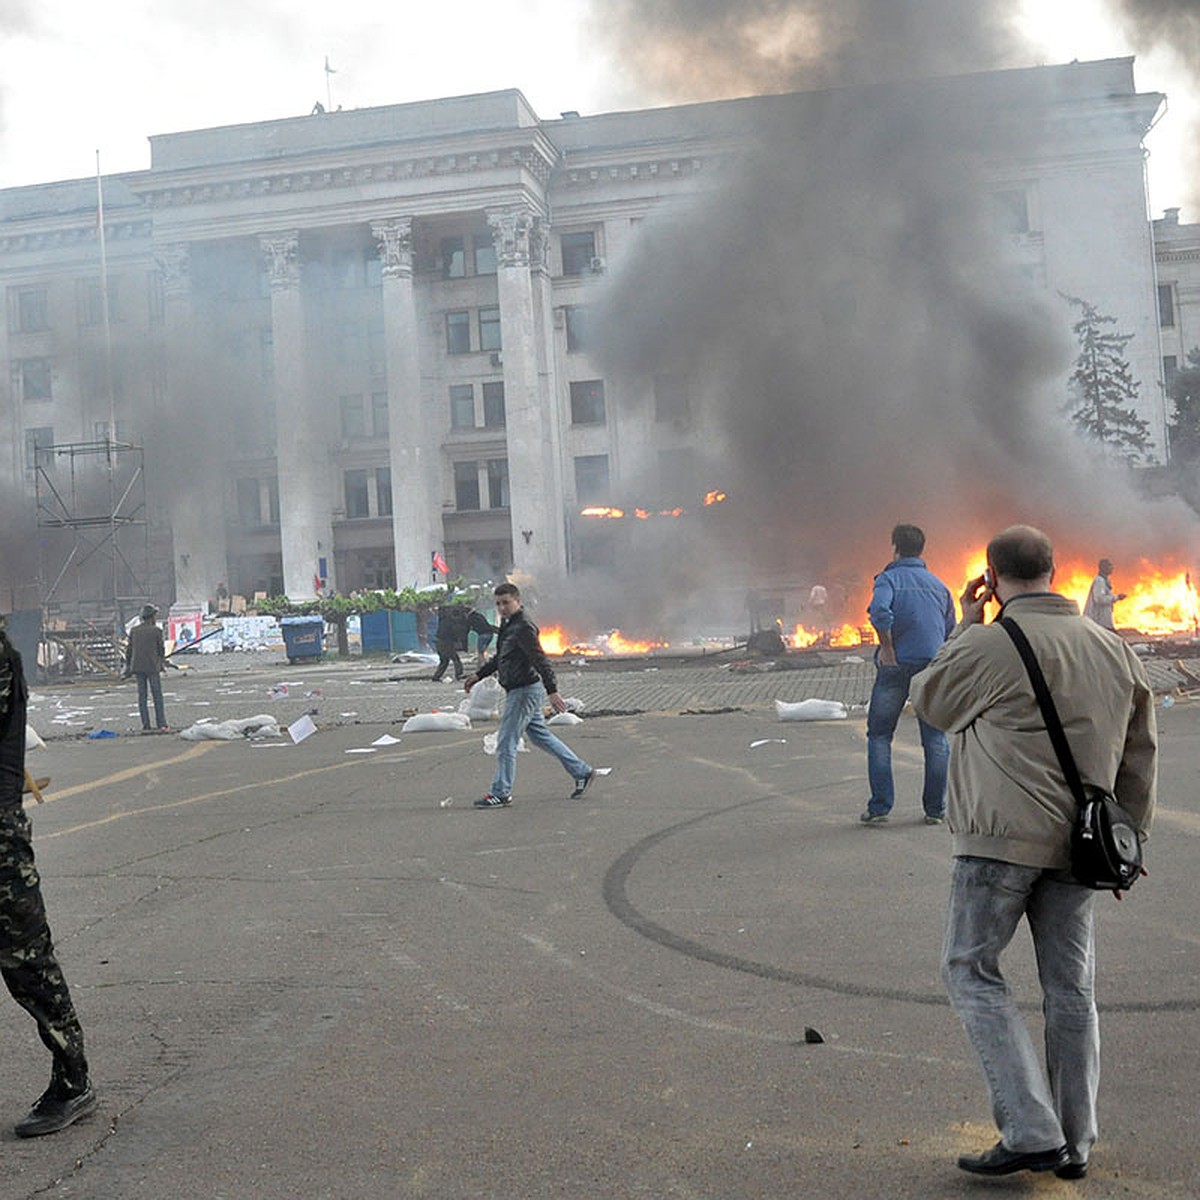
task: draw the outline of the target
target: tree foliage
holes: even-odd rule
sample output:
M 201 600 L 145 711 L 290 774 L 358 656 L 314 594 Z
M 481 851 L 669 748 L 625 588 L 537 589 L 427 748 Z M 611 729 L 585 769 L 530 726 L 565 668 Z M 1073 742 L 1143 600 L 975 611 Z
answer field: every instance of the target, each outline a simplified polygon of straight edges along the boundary
M 1071 396 L 1064 409 L 1077 431 L 1087 438 L 1104 446 L 1109 452 L 1131 464 L 1142 458 L 1149 444 L 1149 424 L 1137 415 L 1136 404 L 1140 385 L 1133 377 L 1131 367 L 1123 352 L 1134 335 L 1120 333 L 1110 327 L 1116 325 L 1116 318 L 1099 312 L 1095 306 L 1079 298 L 1067 297 L 1068 303 L 1082 311 L 1073 329 L 1080 350 L 1069 383 Z
M 1176 372 L 1168 384 L 1168 394 L 1174 405 L 1174 413 L 1169 425 L 1169 430 L 1172 462 L 1181 465 L 1193 466 L 1200 462 L 1200 348 L 1193 348 L 1187 353 L 1186 366 Z

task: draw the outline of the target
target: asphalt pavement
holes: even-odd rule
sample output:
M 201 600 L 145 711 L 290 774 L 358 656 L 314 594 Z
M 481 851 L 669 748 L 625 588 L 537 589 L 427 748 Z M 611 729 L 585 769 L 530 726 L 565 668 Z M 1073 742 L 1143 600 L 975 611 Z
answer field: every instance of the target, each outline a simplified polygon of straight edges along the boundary
M 0 1197 L 217 1200 L 368 1197 L 749 1200 L 778 1197 L 889 1198 L 988 1196 L 1197 1197 L 1194 1080 L 1199 1070 L 1200 940 L 1196 933 L 1200 708 L 1182 697 L 1160 712 L 1163 751 L 1160 811 L 1147 856 L 1151 875 L 1121 904 L 1101 896 L 1098 937 L 1104 1052 L 1101 1141 L 1083 1183 L 1023 1175 L 983 1182 L 956 1171 L 954 1158 L 996 1140 L 978 1068 L 941 991 L 938 964 L 949 864 L 948 832 L 920 821 L 920 741 L 909 717 L 897 737 L 898 809 L 888 826 L 863 828 L 865 744 L 861 709 L 843 721 L 779 722 L 774 700 L 867 699 L 871 667 L 841 657 L 802 671 L 738 671 L 723 665 L 564 669 L 561 690 L 584 701 L 584 721 L 562 736 L 604 774 L 580 802 L 557 763 L 537 750 L 519 757 L 514 806 L 493 812 L 470 807 L 491 779 L 483 726 L 449 733 L 403 734 L 403 713 L 457 703 L 461 692 L 417 678 L 418 665 L 352 662 L 288 666 L 244 657 L 168 677 L 168 717 L 174 726 L 270 712 L 285 723 L 314 708 L 318 732 L 304 741 L 222 742 L 139 734 L 130 684 L 38 689 L 31 720 L 50 743 L 29 758 L 34 773 L 53 777 L 44 805 L 31 805 L 50 919 L 87 1036 L 101 1107 L 96 1115 L 51 1138 L 20 1142 L 9 1130 L 45 1085 L 49 1061 L 28 1018 L 9 1003 L 0 1048 Z M 1011 981 L 1037 1025 L 1037 989 L 1027 938 L 1011 949 Z

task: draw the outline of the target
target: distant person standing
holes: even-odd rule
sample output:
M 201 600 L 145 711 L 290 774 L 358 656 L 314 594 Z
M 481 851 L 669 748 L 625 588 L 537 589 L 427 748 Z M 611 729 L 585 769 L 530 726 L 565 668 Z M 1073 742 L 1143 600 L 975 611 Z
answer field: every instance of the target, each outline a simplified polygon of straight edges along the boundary
M 542 648 L 537 626 L 526 617 L 517 585 L 505 581 L 494 589 L 496 610 L 501 619 L 495 655 L 464 680 L 468 694 L 477 681 L 494 673 L 507 694 L 497 737 L 496 763 L 491 790 L 473 804 L 478 808 L 504 807 L 511 804 L 517 751 L 521 735 L 528 732 L 531 742 L 556 757 L 575 783 L 570 799 L 582 797 L 594 780 L 596 772 L 550 731 L 541 710 L 547 699 L 556 712 L 566 711 L 566 703 L 558 692 L 555 674 Z
M 0 619 L 0 972 L 11 995 L 37 1022 L 39 1036 L 54 1058 L 50 1086 L 14 1129 L 19 1137 L 34 1137 L 59 1131 L 91 1112 L 98 1103 L 90 1082 L 82 1031 L 68 989 L 54 952 L 34 857 L 29 820 L 24 811 L 22 796 L 24 786 L 27 691 L 21 658 L 7 638 Z
M 898 524 L 892 531 L 893 561 L 876 577 L 868 614 L 880 642 L 875 656 L 876 674 L 867 715 L 868 773 L 871 795 L 860 820 L 865 825 L 885 824 L 895 802 L 891 755 L 893 738 L 914 676 L 927 666 L 956 624 L 954 602 L 948 587 L 928 570 L 921 556 L 925 545 L 924 531 L 914 525 Z M 949 747 L 945 734 L 922 720 L 918 721 L 924 756 L 924 781 L 922 801 L 926 824 L 941 824 L 944 820 Z
M 1111 575 L 1115 566 L 1110 559 L 1104 558 L 1098 562 L 1098 573 L 1091 585 L 1084 609 L 1083 615 L 1102 627 L 1111 630 L 1115 630 L 1114 617 L 1114 603 L 1125 599 L 1125 593 L 1114 593 L 1111 583 Z
M 463 679 L 464 669 L 458 650 L 465 644 L 466 628 L 466 612 L 462 605 L 446 603 L 439 607 L 435 645 L 439 660 L 431 679 L 440 682 L 449 665 L 453 664 L 455 680 Z
M 147 692 L 153 696 L 156 726 L 159 731 L 167 731 L 169 727 L 165 719 L 163 695 L 160 676 L 165 664 L 165 645 L 162 631 L 156 622 L 158 610 L 153 604 L 146 604 L 141 611 L 141 622 L 131 630 L 126 648 L 126 675 L 132 674 L 137 682 L 139 711 L 144 732 L 151 730 Z

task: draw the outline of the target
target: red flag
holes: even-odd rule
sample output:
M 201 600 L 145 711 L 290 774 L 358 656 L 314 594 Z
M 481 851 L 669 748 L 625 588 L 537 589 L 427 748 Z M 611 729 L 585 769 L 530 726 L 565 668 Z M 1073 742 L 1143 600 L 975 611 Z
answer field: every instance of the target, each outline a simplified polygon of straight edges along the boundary
M 440 552 L 435 550 L 432 554 L 432 564 L 435 570 L 448 576 L 450 568 L 447 562 Z

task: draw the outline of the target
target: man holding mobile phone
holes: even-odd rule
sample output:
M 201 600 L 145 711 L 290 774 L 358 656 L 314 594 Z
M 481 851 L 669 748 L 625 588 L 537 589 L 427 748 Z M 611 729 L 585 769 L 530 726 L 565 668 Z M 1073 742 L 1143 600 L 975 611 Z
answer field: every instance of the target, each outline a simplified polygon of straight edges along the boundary
M 860 820 L 865 826 L 887 823 L 895 799 L 891 759 L 892 741 L 914 676 L 928 665 L 955 625 L 955 603 L 948 587 L 928 570 L 921 556 L 925 545 L 925 533 L 916 525 L 898 524 L 892 531 L 893 561 L 876 577 L 868 614 L 880 641 L 875 659 L 876 673 L 867 716 L 868 772 L 871 794 Z M 924 780 L 922 801 L 926 824 L 943 824 L 949 748 L 945 734 L 923 721 L 918 722 L 924 755 Z

